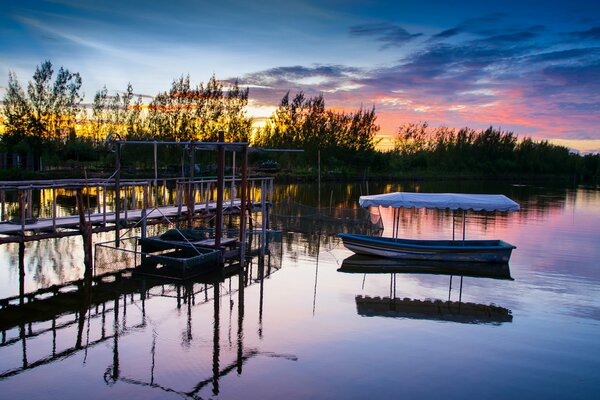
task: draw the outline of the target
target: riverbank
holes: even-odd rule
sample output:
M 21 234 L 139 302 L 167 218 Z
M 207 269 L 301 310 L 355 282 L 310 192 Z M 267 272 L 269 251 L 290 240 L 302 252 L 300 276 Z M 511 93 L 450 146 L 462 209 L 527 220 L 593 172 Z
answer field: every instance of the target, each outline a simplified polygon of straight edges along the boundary
M 514 174 L 489 174 L 468 172 L 412 171 L 407 171 L 392 173 L 357 173 L 333 171 L 321 172 L 320 178 L 322 182 L 359 181 L 464 181 L 480 180 L 489 181 L 495 180 L 504 181 L 524 181 L 528 182 L 537 181 L 551 181 L 566 184 L 585 182 L 596 182 L 581 179 L 575 176 L 563 174 L 534 174 L 530 173 Z M 0 171 L 0 181 L 39 180 L 101 178 L 108 178 L 113 173 L 103 170 L 70 169 L 47 171 L 32 171 L 16 169 L 5 169 Z M 261 176 L 274 176 L 277 183 L 307 182 L 316 182 L 319 178 L 318 172 L 295 172 L 287 170 L 270 173 L 257 173 L 252 175 Z M 121 178 L 150 179 L 155 178 L 151 172 L 143 170 L 127 169 L 122 172 Z M 182 175 L 172 174 L 159 174 L 160 178 L 178 178 Z M 215 178 L 211 175 L 204 178 Z

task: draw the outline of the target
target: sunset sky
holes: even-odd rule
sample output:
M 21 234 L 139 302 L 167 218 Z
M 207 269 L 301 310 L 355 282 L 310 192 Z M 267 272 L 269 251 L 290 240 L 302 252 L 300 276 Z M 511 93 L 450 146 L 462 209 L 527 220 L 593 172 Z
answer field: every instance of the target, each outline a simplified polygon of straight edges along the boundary
M 229 0 L 209 1 L 175 0 L 157 2 L 136 0 L 108 1 L 101 0 L 3 1 L 0 16 L 0 96 L 5 92 L 9 71 L 14 71 L 24 87 L 36 68 L 44 59 L 82 75 L 86 103 L 105 84 L 110 92 L 122 91 L 130 81 L 136 93 L 151 95 L 169 89 L 172 79 L 188 73 L 195 84 L 206 81 L 213 73 L 221 80 L 239 79 L 241 85 L 250 87 L 251 114 L 258 117 L 268 116 L 286 92 L 303 91 L 309 95 L 324 94 L 327 106 L 348 110 L 375 106 L 382 137 L 391 137 L 401 123 L 426 121 L 432 126 L 484 128 L 491 126 L 539 139 L 546 139 L 582 151 L 600 151 L 600 2 L 583 1 L 509 1 L 337 1 L 249 1 Z

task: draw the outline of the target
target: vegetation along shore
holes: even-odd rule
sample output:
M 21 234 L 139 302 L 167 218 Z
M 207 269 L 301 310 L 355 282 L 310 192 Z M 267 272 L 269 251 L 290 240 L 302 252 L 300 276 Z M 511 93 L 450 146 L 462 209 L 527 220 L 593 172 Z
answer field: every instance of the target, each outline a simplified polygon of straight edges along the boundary
M 272 152 L 253 154 L 251 162 L 259 173 L 265 162 L 271 167 L 263 169 L 286 180 L 314 179 L 318 174 L 324 179 L 369 178 L 431 179 L 441 177 L 459 179 L 474 177 L 516 178 L 560 176 L 570 179 L 596 181 L 600 175 L 600 154 L 579 154 L 566 147 L 527 138 L 519 138 L 515 133 L 492 127 L 482 130 L 467 128 L 431 127 L 425 122 L 400 124 L 395 134 L 393 147 L 385 150 L 379 148 L 377 117 L 376 110 L 363 108 L 350 112 L 327 109 L 323 94 L 311 97 L 301 92 L 283 96 L 277 108 L 263 126 L 256 128 L 247 112 L 249 89 L 239 87 L 237 82 L 221 82 L 213 75 L 208 82 L 193 86 L 188 75 L 174 79 L 170 89 L 156 94 L 148 103 L 129 86 L 122 92 L 110 96 L 106 87 L 97 90 L 90 108 L 83 105 L 82 76 L 61 67 L 56 73 L 50 60 L 39 65 L 25 88 L 11 72 L 0 115 L 0 176 L 1 180 L 47 177 L 80 177 L 84 174 L 107 174 L 114 168 L 114 158 L 104 140 L 111 131 L 124 140 L 191 141 L 216 141 L 220 131 L 225 132 L 225 141 L 249 141 L 253 147 L 304 150 L 300 153 Z M 199 173 L 211 174 L 212 154 L 199 154 L 193 167 L 178 147 L 161 146 L 160 165 L 161 173 L 178 175 L 195 168 Z M 130 145 L 123 148 L 123 169 L 133 174 L 150 176 L 153 160 L 152 149 Z

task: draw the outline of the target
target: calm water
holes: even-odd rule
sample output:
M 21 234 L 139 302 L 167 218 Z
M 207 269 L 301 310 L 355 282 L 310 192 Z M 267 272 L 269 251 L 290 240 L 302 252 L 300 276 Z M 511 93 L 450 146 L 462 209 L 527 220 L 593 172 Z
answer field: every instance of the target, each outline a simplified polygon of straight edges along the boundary
M 357 399 L 372 398 L 597 398 L 600 388 L 600 235 L 600 190 L 596 188 L 450 182 L 397 185 L 336 184 L 323 187 L 320 200 L 314 185 L 277 186 L 276 196 L 285 203 L 274 206 L 273 225 L 285 225 L 282 235 L 271 235 L 266 256 L 254 256 L 246 272 L 222 280 L 177 284 L 131 278 L 105 283 L 102 291 L 86 296 L 77 292 L 69 299 L 39 308 L 36 321 L 11 327 L 4 316 L 0 353 L 0 397 L 8 399 L 98 399 L 113 398 L 144 399 L 195 398 L 252 399 L 281 398 Z M 509 215 L 467 214 L 467 238 L 500 238 L 516 245 L 510 264 L 511 280 L 466 277 L 462 279 L 445 275 L 344 273 L 337 271 L 350 255 L 333 233 L 365 229 L 349 218 L 360 194 L 396 191 L 503 193 L 521 203 L 522 211 Z M 25 251 L 25 293 L 83 278 L 81 239 L 76 237 L 27 244 Z M 443 212 L 404 210 L 400 235 L 417 238 L 452 237 L 452 214 Z M 19 295 L 19 253 L 17 244 L 0 246 L 0 299 Z M 446 317 L 430 310 L 416 312 L 401 305 L 428 298 L 463 304 L 461 315 Z M 511 319 L 470 317 L 468 302 L 490 310 L 490 304 L 510 311 Z M 96 274 L 119 268 L 108 254 L 98 254 Z M 323 207 L 322 213 L 339 217 L 317 225 L 315 211 L 297 204 Z M 390 216 L 383 209 L 384 235 L 391 235 Z M 366 297 L 376 306 L 367 313 L 360 303 Z M 96 237 L 97 241 L 110 240 L 111 234 Z M 392 308 L 390 297 L 401 302 Z M 455 223 L 459 235 L 462 222 Z

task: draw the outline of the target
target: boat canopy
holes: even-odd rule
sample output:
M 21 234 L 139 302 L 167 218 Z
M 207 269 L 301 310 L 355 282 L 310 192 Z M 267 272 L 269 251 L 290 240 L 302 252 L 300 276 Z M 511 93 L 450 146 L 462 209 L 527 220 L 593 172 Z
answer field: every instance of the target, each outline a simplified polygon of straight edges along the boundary
M 519 204 L 503 195 L 475 194 L 437 193 L 425 193 L 396 192 L 377 195 L 361 196 L 359 200 L 360 206 L 366 208 L 372 206 L 390 207 L 397 208 L 416 208 L 439 209 L 462 210 L 487 211 L 518 211 L 520 208 Z

